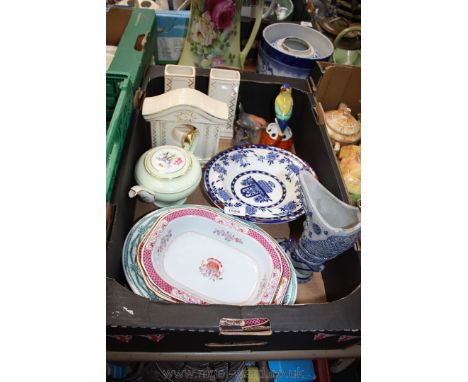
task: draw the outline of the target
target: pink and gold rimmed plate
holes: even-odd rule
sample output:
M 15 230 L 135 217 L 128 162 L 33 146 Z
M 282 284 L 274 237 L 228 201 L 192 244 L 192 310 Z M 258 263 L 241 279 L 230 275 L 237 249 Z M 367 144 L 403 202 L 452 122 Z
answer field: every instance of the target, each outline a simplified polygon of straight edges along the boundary
M 211 303 L 218 303 L 238 305 L 252 305 L 278 303 L 284 296 L 281 286 L 282 277 L 290 275 L 289 267 L 286 262 L 287 270 L 283 275 L 283 264 L 285 260 L 275 244 L 261 232 L 247 224 L 224 214 L 203 208 L 176 208 L 160 217 L 141 244 L 139 251 L 141 269 L 152 290 L 158 289 L 159 293 L 184 302 L 204 304 Z

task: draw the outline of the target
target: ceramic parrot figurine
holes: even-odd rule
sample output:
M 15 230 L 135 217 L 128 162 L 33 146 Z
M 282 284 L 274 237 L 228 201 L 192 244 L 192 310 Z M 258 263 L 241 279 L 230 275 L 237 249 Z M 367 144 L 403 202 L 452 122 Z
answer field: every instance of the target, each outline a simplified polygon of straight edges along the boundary
M 287 150 L 291 150 L 293 143 L 292 132 L 288 124 L 288 122 L 292 114 L 293 104 L 293 99 L 291 93 L 292 89 L 288 83 L 286 83 L 281 86 L 280 91 L 275 100 L 274 107 L 275 105 L 275 122 L 269 124 L 263 133 L 261 138 L 260 143 L 277 147 Z
M 292 114 L 293 104 L 293 99 L 291 93 L 292 90 L 289 84 L 286 83 L 281 86 L 280 91 L 278 95 L 275 100 L 275 112 L 276 120 L 280 128 L 282 133 L 284 132 L 287 126 L 289 120 Z

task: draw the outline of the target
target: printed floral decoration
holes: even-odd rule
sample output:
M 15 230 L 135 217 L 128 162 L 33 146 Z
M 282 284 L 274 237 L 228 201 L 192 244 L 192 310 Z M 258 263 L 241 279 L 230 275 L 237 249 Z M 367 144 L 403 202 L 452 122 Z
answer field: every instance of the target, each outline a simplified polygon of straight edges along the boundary
M 189 38 L 190 48 L 196 65 L 205 68 L 225 66 L 235 66 L 236 55 L 231 52 L 231 39 L 236 36 L 241 0 L 192 0 L 192 17 Z
M 243 244 L 243 241 L 239 238 L 233 235 L 231 232 L 223 230 L 217 229 L 216 229 L 212 232 L 219 236 L 223 237 L 227 242 L 234 241 L 237 243 L 239 243 Z
M 165 151 L 155 156 L 156 162 L 155 161 L 156 166 L 159 170 L 167 172 L 168 171 L 175 171 L 179 169 L 184 163 L 184 159 L 180 156 L 176 154 Z
M 220 280 L 223 272 L 222 267 L 222 263 L 218 260 L 214 258 L 208 258 L 207 260 L 203 261 L 199 269 L 202 275 L 213 281 Z

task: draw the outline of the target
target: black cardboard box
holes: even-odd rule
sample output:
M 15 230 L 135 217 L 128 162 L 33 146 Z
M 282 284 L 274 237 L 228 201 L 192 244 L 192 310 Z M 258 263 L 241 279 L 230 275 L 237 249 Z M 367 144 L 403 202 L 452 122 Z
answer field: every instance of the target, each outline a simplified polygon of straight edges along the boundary
M 121 252 L 126 235 L 135 221 L 135 199 L 128 198 L 128 191 L 134 183 L 133 172 L 135 164 L 140 155 L 150 148 L 150 125 L 141 117 L 141 107 L 135 111 L 125 147 L 112 201 L 115 211 L 107 245 L 107 288 L 106 297 L 107 351 L 114 354 L 177 353 L 213 354 L 223 352 L 280 352 L 295 351 L 305 355 L 309 350 L 342 349 L 360 342 L 360 258 L 355 249 L 351 249 L 327 263 L 321 274 L 326 295 L 326 303 L 285 306 L 244 306 L 173 304 L 160 304 L 138 296 L 127 287 L 121 263 Z M 274 117 L 274 100 L 282 83 L 288 81 L 293 88 L 294 110 L 290 123 L 294 133 L 296 154 L 309 163 L 318 175 L 325 187 L 342 200 L 346 200 L 346 192 L 325 133 L 318 127 L 313 110 L 313 96 L 307 81 L 247 73 L 242 73 L 239 96 L 246 110 L 255 110 L 255 114 L 271 121 Z M 270 331 L 262 331 L 251 333 L 226 333 L 219 327 L 222 318 L 244 319 L 249 318 L 267 318 Z M 142 84 L 143 95 L 150 96 L 161 94 L 164 90 L 164 66 L 151 66 Z M 197 69 L 196 89 L 207 93 L 209 70 Z M 290 223 L 291 232 L 301 231 L 303 218 Z

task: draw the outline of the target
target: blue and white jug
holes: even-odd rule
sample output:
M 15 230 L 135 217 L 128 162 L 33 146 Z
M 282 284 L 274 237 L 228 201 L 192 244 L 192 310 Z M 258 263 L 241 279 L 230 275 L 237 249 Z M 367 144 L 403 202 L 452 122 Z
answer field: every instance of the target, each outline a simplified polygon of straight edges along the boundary
M 304 224 L 304 230 L 298 242 L 290 242 L 282 244 L 290 255 L 296 270 L 298 282 L 307 282 L 312 276 L 313 272 L 320 272 L 324 267 L 324 263 L 352 247 L 360 235 L 361 225 L 360 209 L 342 202 L 331 193 L 310 173 L 302 172 L 299 177 L 302 201 L 306 214 L 306 220 Z

